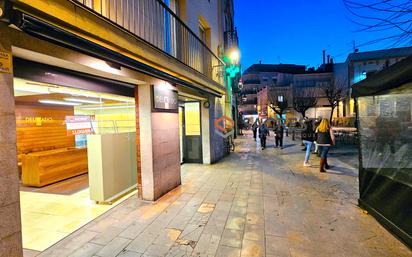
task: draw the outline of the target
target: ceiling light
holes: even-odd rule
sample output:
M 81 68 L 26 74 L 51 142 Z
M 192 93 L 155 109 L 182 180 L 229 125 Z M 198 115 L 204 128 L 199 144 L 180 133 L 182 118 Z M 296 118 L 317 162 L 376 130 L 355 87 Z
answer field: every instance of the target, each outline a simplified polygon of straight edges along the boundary
M 57 100 L 43 99 L 39 100 L 40 103 L 45 104 L 52 104 L 59 105 L 74 106 L 81 105 L 81 103 L 69 102 Z
M 47 87 L 46 89 L 28 88 L 13 88 L 17 91 L 33 93 L 42 94 L 49 94 L 48 89 L 47 91 Z
M 122 106 L 110 106 L 94 107 L 84 107 L 80 109 L 85 110 L 93 110 L 110 109 L 120 109 L 131 108 L 135 108 L 135 106 L 131 105 L 124 105 Z
M 136 101 L 132 98 L 128 97 L 116 96 L 111 96 L 101 95 L 100 96 L 102 99 L 111 100 L 124 102 L 128 102 L 133 103 Z
M 81 96 L 85 97 L 98 98 L 123 102 L 129 102 L 131 103 L 135 101 L 134 98 L 122 96 L 109 95 L 98 93 L 80 90 L 79 89 L 67 88 L 50 88 L 50 92 L 56 93 L 67 94 L 71 95 L 72 96 Z
M 18 90 L 19 91 L 32 93 L 45 94 L 49 94 L 49 91 L 47 87 L 35 85 L 24 84 L 20 84 L 16 83 L 14 86 L 14 90 Z
M 99 100 L 91 100 L 87 99 L 73 98 L 64 98 L 65 101 L 74 102 L 82 103 L 97 104 L 103 104 L 105 103 Z

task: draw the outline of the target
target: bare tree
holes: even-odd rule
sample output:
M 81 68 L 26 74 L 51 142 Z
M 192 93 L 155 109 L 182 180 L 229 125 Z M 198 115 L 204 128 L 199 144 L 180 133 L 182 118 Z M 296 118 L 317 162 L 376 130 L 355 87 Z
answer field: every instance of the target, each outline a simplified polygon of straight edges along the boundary
M 392 42 L 392 46 L 401 45 L 408 45 L 412 43 L 412 21 L 411 17 L 412 11 L 412 0 L 361 0 L 363 1 L 355 0 L 343 0 L 343 2 L 350 15 L 351 20 L 360 27 L 358 31 L 363 32 L 368 31 L 378 33 L 385 33 L 387 36 L 375 39 L 361 45 L 366 45 L 384 41 Z M 387 35 L 389 31 L 391 34 Z
M 331 123 L 333 116 L 334 110 L 338 107 L 340 102 L 344 100 L 347 96 L 348 92 L 347 85 L 344 81 L 344 80 L 340 81 L 334 80 L 336 81 L 328 82 L 323 82 L 320 87 L 328 101 L 331 108 L 330 121 Z
M 289 105 L 288 100 L 285 94 L 281 92 L 278 92 L 274 90 L 269 90 L 268 94 L 269 106 L 282 120 L 283 118 L 283 113 L 284 115 L 289 108 Z
M 311 108 L 315 107 L 318 101 L 318 96 L 314 88 L 296 88 L 294 89 L 293 98 L 293 106 L 294 110 L 301 114 L 304 119 L 306 116 L 306 111 L 310 109 Z

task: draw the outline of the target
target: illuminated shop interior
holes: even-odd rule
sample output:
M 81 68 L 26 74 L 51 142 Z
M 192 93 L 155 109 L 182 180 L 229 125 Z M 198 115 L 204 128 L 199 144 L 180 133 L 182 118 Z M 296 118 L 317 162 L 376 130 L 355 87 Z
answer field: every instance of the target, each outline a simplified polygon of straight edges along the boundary
M 31 250 L 42 251 L 115 206 L 135 192 L 136 184 L 136 119 L 134 98 L 130 97 L 84 90 L 56 85 L 41 83 L 15 77 L 14 84 L 18 162 L 21 185 L 20 196 L 23 233 L 23 247 Z M 121 163 L 118 168 L 108 162 Z M 104 183 L 108 181 L 112 182 L 110 188 Z

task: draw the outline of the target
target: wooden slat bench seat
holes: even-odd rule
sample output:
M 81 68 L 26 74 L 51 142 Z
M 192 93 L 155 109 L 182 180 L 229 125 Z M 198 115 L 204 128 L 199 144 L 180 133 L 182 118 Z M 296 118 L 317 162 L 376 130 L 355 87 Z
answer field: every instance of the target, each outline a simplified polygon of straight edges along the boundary
M 63 148 L 29 153 L 22 156 L 22 184 L 27 186 L 40 187 L 47 185 L 69 178 L 82 174 L 87 173 L 88 169 L 87 148 L 76 148 Z

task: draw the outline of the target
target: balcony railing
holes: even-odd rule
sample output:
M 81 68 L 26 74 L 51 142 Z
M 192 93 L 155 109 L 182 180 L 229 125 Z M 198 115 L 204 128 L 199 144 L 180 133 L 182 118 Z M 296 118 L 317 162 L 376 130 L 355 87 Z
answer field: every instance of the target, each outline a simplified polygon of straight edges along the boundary
M 233 30 L 224 32 L 224 45 L 225 51 L 229 50 L 232 48 L 237 48 L 238 46 L 238 39 L 237 30 L 235 29 Z
M 164 52 L 211 79 L 222 84 L 221 70 L 224 64 L 222 60 L 214 54 L 202 40 L 163 2 L 159 0 L 74 0 L 77 2 L 99 14 L 124 29 Z
M 257 94 L 257 90 L 255 89 L 242 89 L 241 92 L 242 94 L 247 95 L 253 94 Z
M 260 84 L 260 80 L 258 79 L 245 79 L 243 82 L 243 84 L 246 84 L 244 85 L 249 84 Z
M 252 99 L 254 100 L 247 100 L 242 102 L 243 105 L 256 105 L 257 103 L 257 99 Z

